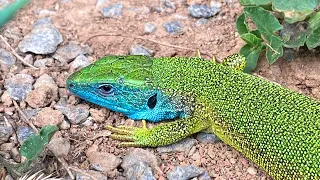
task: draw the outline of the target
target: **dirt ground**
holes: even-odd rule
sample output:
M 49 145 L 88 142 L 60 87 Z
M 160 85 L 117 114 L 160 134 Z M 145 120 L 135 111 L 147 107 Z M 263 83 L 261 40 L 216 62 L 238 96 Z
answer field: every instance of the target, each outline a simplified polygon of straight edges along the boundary
M 0 34 L 4 36 L 12 47 L 16 48 L 25 35 L 29 33 L 38 19 L 49 16 L 57 29 L 61 32 L 63 39 L 61 46 L 74 41 L 80 44 L 90 46 L 93 51 L 87 56 L 91 62 L 108 54 L 123 55 L 128 54 L 131 47 L 136 44 L 144 46 L 153 51 L 155 57 L 166 56 L 196 56 L 196 50 L 203 52 L 203 58 L 211 59 L 210 55 L 220 58 L 238 52 L 244 43 L 240 38 L 235 27 L 235 20 L 242 11 L 240 4 L 236 1 L 216 1 L 222 4 L 221 11 L 215 16 L 209 19 L 207 23 L 199 25 L 195 24 L 198 19 L 193 18 L 188 15 L 187 6 L 193 3 L 200 3 L 209 4 L 209 1 L 193 0 L 180 0 L 174 1 L 176 9 L 165 8 L 161 13 L 154 8 L 163 6 L 163 1 L 143 0 L 133 0 L 121 1 L 124 7 L 121 18 L 104 18 L 100 11 L 102 7 L 119 2 L 110 0 L 99 6 L 96 1 L 70 0 L 47 0 L 45 1 L 33 1 L 0 31 Z M 0 83 L 11 76 L 10 72 L 15 74 L 23 72 L 32 75 L 35 79 L 46 73 L 53 77 L 59 88 L 59 92 L 63 92 L 69 103 L 75 105 L 82 105 L 89 109 L 92 117 L 100 117 L 101 121 L 95 122 L 89 126 L 79 125 L 73 125 L 68 129 L 62 130 L 55 136 L 69 139 L 71 147 L 65 159 L 67 166 L 78 167 L 78 175 L 90 169 L 90 164 L 88 160 L 88 149 L 95 147 L 95 151 L 111 153 L 122 159 L 127 154 L 135 148 L 120 148 L 116 146 L 119 142 L 103 136 L 105 124 L 136 124 L 122 115 L 80 100 L 65 90 L 65 80 L 72 71 L 67 64 L 62 65 L 56 60 L 52 66 L 33 70 L 17 61 L 17 69 L 12 72 L 1 70 Z M 156 179 L 166 179 L 168 173 L 177 165 L 194 165 L 205 169 L 212 179 L 271 179 L 264 172 L 239 153 L 220 141 L 212 144 L 208 143 L 196 142 L 192 152 L 174 152 L 162 153 L 151 148 L 145 148 L 156 156 L 160 170 L 153 170 L 153 174 Z M 295 57 L 293 61 L 288 61 L 281 59 L 272 65 L 268 64 L 265 58 L 261 56 L 258 67 L 254 73 L 294 90 L 316 98 L 320 98 L 320 69 L 319 52 L 302 49 L 294 53 Z M 48 159 L 47 170 L 57 176 L 67 176 L 65 169 L 53 155 L 47 155 Z M 162 26 L 165 22 L 179 19 L 183 25 L 183 33 L 172 35 L 167 33 Z M 118 36 L 107 36 L 91 38 L 95 35 L 111 33 L 156 40 L 160 42 L 188 48 L 194 51 L 164 46 L 160 44 L 145 40 Z M 102 174 L 111 179 L 127 179 L 124 170 L 120 166 Z M 156 27 L 156 32 L 148 34 L 144 32 L 144 26 L 145 22 L 152 22 Z M 11 105 L 13 113 L 10 118 L 19 124 L 23 124 L 15 106 Z M 36 60 L 53 55 L 38 55 L 30 53 Z M 21 110 L 29 108 L 25 101 L 19 103 Z M 0 113 L 5 113 L 6 105 L 0 102 Z M 52 107 L 59 101 L 59 97 L 48 106 Z M 0 48 L 7 47 L 0 41 Z M 0 84 L 0 88 L 5 89 Z

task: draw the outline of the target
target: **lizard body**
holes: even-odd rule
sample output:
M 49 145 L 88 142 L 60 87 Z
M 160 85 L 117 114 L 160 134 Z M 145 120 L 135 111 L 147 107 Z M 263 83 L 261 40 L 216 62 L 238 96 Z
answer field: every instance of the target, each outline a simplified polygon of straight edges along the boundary
M 275 179 L 320 179 L 320 102 L 257 77 L 244 73 L 232 68 L 198 58 L 156 58 L 141 56 L 107 56 L 71 75 L 67 81 L 67 85 L 70 90 L 82 98 L 115 111 L 121 112 L 133 119 L 144 119 L 155 122 L 167 119 L 175 119 L 174 121 L 159 125 L 151 129 L 130 127 L 108 128 L 115 133 L 112 137 L 116 139 L 128 141 L 121 144 L 125 146 L 148 146 L 153 147 L 171 144 L 188 136 L 203 130 L 209 131 L 215 134 L 223 141 L 236 149 L 262 168 Z
M 16 1 L 0 10 L 0 27 L 4 26 L 7 21 L 9 21 L 16 12 L 23 7 L 30 1 L 28 0 L 16 0 Z

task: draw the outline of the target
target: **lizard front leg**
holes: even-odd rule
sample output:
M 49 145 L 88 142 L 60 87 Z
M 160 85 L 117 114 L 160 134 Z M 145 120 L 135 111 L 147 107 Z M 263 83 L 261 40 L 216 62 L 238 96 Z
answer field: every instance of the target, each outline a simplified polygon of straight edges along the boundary
M 125 127 L 123 126 L 119 127 L 107 126 L 106 128 L 114 133 L 110 137 L 117 140 L 125 141 L 127 142 L 121 142 L 120 145 L 122 147 L 127 147 L 131 146 L 136 147 L 155 147 L 167 145 L 174 143 L 188 136 L 210 127 L 210 121 L 204 121 L 195 117 L 191 117 L 187 118 L 181 119 L 159 125 L 149 129 L 145 127 L 140 128 L 134 127 Z

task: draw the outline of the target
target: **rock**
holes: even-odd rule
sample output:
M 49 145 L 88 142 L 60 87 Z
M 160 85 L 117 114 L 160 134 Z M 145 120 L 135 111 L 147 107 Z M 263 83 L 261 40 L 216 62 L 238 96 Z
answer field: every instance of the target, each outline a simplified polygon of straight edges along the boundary
M 40 127 L 44 127 L 46 125 L 57 125 L 61 124 L 64 119 L 64 118 L 63 114 L 59 111 L 48 107 L 45 107 L 38 113 L 33 123 L 37 126 Z
M 177 34 L 183 32 L 183 27 L 181 23 L 182 22 L 178 20 L 174 20 L 176 21 L 167 22 L 163 24 L 164 29 L 170 34 Z
M 21 146 L 25 140 L 31 135 L 35 134 L 35 133 L 32 128 L 31 128 L 27 126 L 18 126 L 17 130 L 16 134 L 17 132 L 17 137 L 20 144 Z
M 28 54 L 23 58 L 25 62 L 32 65 L 34 63 L 34 59 L 32 55 L 30 54 Z
M 154 177 L 151 169 L 146 162 L 137 162 L 131 166 L 126 170 L 125 174 L 127 179 L 134 180 L 155 180 L 156 178 Z
M 4 106 L 9 107 L 13 104 L 12 100 L 8 92 L 9 91 L 4 91 L 1 97 L 1 102 L 2 102 Z
M 94 124 L 94 120 L 93 122 L 92 117 L 88 117 L 82 124 L 83 125 L 86 127 L 93 126 Z
M 87 150 L 86 154 L 91 165 L 94 166 L 100 167 L 100 168 L 103 172 L 107 173 L 112 171 L 120 165 L 122 161 L 121 158 L 118 157 L 110 153 L 104 152 L 97 152 L 97 148 L 99 148 L 95 145 L 93 145 Z
M 207 133 L 200 132 L 199 134 L 198 132 L 196 139 L 201 142 L 204 143 L 209 143 L 214 144 L 220 141 L 220 140 L 215 134 Z
M 65 138 L 53 138 L 49 143 L 47 146 L 47 147 L 50 151 L 54 153 L 55 156 L 60 157 L 67 157 L 68 154 L 71 146 L 69 140 Z
M 252 175 L 256 175 L 257 173 L 257 169 L 255 167 L 251 166 L 247 169 L 247 172 Z
M 28 95 L 26 99 L 26 102 L 33 108 L 38 108 L 45 107 L 50 104 L 54 101 L 54 95 L 52 89 L 47 86 L 41 86 L 31 91 Z
M 21 161 L 21 157 L 18 149 L 16 148 L 18 147 L 15 147 L 10 150 L 10 154 L 13 160 L 16 162 L 20 163 Z
M 0 65 L 2 66 L 6 66 L 8 68 L 12 67 L 15 64 L 16 60 L 15 55 L 14 57 L 11 53 L 4 49 L 0 49 Z
M 148 22 L 144 24 L 144 32 L 147 33 L 151 33 L 155 32 L 156 28 L 156 26 L 152 23 Z
M 35 109 L 27 109 L 23 110 L 23 112 L 26 116 L 27 120 L 31 119 L 31 118 L 36 116 L 41 109 L 39 108 Z
M 105 108 L 97 109 L 92 108 L 88 111 L 90 111 L 90 114 L 94 121 L 99 123 L 103 123 L 109 115 L 110 111 Z
M 77 70 L 86 66 L 90 64 L 90 63 L 87 57 L 81 54 L 80 55 L 76 57 L 74 61 L 70 62 L 72 63 L 70 64 L 72 69 L 76 69 Z
M 56 51 L 57 47 L 63 40 L 61 33 L 59 31 L 54 25 L 51 19 L 49 18 L 45 18 L 38 20 L 34 25 L 32 30 L 31 33 L 25 36 L 18 46 L 19 50 L 25 53 L 27 52 L 31 52 L 37 54 L 48 54 L 53 53 Z
M 75 42 L 71 42 L 67 45 L 65 45 L 61 47 L 59 47 L 53 56 L 53 57 L 62 63 L 68 63 L 72 60 L 76 58 L 77 56 L 81 55 L 86 54 L 85 50 Z
M 60 129 L 65 130 L 70 129 L 71 125 L 68 121 L 64 120 L 60 125 L 60 127 L 59 125 Z
M 44 74 L 40 76 L 36 81 L 34 85 L 34 88 L 38 88 L 46 86 L 47 87 L 51 89 L 52 93 L 52 99 L 56 99 L 58 95 L 58 87 L 56 83 L 55 82 L 52 77 L 47 74 Z
M 40 68 L 40 67 L 51 66 L 53 64 L 54 60 L 53 58 L 46 58 L 42 59 L 39 59 L 34 62 L 34 66 Z
M 8 126 L 0 125 L 0 144 L 7 142 L 13 133 L 13 128 Z
M 140 45 L 133 45 L 130 49 L 129 53 L 131 54 L 129 55 L 139 55 L 152 56 L 154 52 L 151 50 Z
M 197 20 L 195 24 L 196 26 L 200 26 L 204 24 L 207 24 L 208 23 L 208 19 L 202 18 L 198 20 Z
M 189 15 L 195 18 L 208 18 L 212 17 L 218 13 L 219 11 L 220 13 L 220 6 L 219 8 L 216 6 L 212 7 L 206 6 L 208 5 L 193 4 L 188 7 L 188 11 Z
M 97 180 L 106 180 L 108 179 L 107 176 L 106 176 L 100 172 L 99 172 L 92 170 L 88 170 L 90 171 L 85 172 L 90 175 L 90 177 L 85 175 L 82 173 L 76 173 L 76 180 L 92 180 L 92 176 L 93 177 Z
M 197 179 L 202 180 L 211 180 L 212 179 L 207 171 L 205 173 L 198 177 L 200 178 Z
M 17 74 L 11 78 L 7 80 L 6 79 L 5 87 L 7 90 L 7 91 L 11 98 L 17 101 L 19 101 L 24 100 L 27 96 L 30 91 L 31 93 L 32 87 L 32 85 L 34 81 L 33 77 L 27 74 Z
M 167 177 L 168 179 L 169 180 L 178 180 L 176 179 L 183 180 L 187 180 L 192 178 L 197 177 L 205 173 L 205 170 L 201 168 L 193 166 L 194 165 L 189 165 L 187 166 L 179 166 L 175 167 L 172 171 L 169 172 Z
M 9 153 L 11 149 L 15 147 L 15 144 L 11 142 L 7 143 L 5 143 L 1 144 L 0 149 L 0 151 L 4 152 Z
M 60 99 L 60 100 L 54 107 L 65 115 L 72 124 L 80 124 L 84 122 L 85 122 L 89 115 L 89 109 L 82 106 L 76 106 L 68 104 L 65 101 L 65 99 Z
M 174 3 L 169 0 L 164 0 L 163 4 L 164 4 L 165 7 L 172 9 L 176 9 L 176 7 Z
M 152 153 L 146 150 L 140 148 L 136 148 L 132 150 L 123 158 L 123 161 L 121 165 L 122 168 L 126 171 L 135 164 L 139 162 L 145 162 L 155 170 L 160 172 L 161 171 L 158 165 L 157 157 Z
M 122 3 L 119 3 L 109 6 L 104 7 L 101 11 L 101 13 L 102 13 L 104 17 L 111 18 L 117 18 L 121 16 L 122 15 L 122 11 L 123 7 Z
M 193 146 L 196 145 L 197 141 L 194 139 L 190 138 L 186 138 L 174 144 L 166 146 L 158 147 L 156 150 L 161 153 L 168 152 L 186 152 L 187 155 L 188 153 Z

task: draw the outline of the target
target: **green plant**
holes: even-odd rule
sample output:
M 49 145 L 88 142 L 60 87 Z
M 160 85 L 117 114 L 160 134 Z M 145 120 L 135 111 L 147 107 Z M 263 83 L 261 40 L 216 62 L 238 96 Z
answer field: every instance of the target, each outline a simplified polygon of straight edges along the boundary
M 273 63 L 279 58 L 283 56 L 283 48 L 297 48 L 305 45 L 310 49 L 314 48 L 320 45 L 320 13 L 315 10 L 319 4 L 320 0 L 292 0 L 288 1 L 284 0 L 240 0 L 240 4 L 244 6 L 243 13 L 238 18 L 236 24 L 239 35 L 246 43 L 239 52 L 246 57 L 247 63 L 244 71 L 249 73 L 256 68 L 260 53 L 264 50 L 266 51 L 266 58 L 271 65 Z M 257 28 L 252 30 L 249 27 L 247 21 L 249 17 Z

